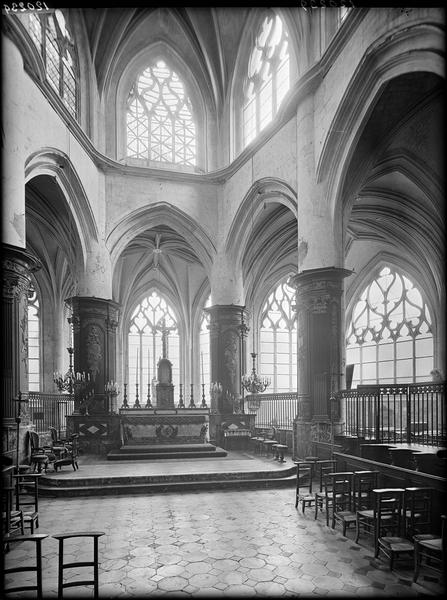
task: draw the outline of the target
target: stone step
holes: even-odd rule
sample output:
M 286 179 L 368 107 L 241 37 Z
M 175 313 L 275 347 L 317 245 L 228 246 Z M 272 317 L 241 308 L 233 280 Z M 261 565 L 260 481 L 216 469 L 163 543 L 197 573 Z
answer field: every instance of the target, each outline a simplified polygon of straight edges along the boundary
M 279 478 L 266 477 L 256 478 L 251 474 L 251 479 L 225 479 L 214 481 L 209 480 L 201 481 L 182 481 L 155 483 L 124 484 L 107 486 L 95 485 L 65 487 L 47 486 L 43 481 L 39 488 L 39 492 L 42 496 L 61 497 L 71 497 L 105 495 L 132 494 L 155 494 L 177 492 L 209 491 L 231 489 L 257 489 L 291 487 L 296 485 L 296 474 Z
M 112 451 L 107 454 L 107 460 L 111 461 L 116 460 L 122 461 L 123 460 L 153 460 L 160 459 L 205 458 L 221 458 L 227 456 L 227 452 L 221 449 L 220 450 L 190 451 L 167 451 L 169 452 L 162 451 L 156 452 L 152 451 L 148 452 L 136 452 L 136 453 L 116 451 Z
M 59 488 L 72 489 L 76 487 L 90 487 L 103 488 L 113 486 L 123 486 L 167 484 L 197 482 L 217 482 L 225 480 L 273 479 L 279 479 L 291 476 L 295 476 L 296 470 L 295 466 L 290 468 L 273 471 L 269 470 L 230 472 L 179 473 L 175 474 L 145 475 L 133 475 L 89 476 L 88 470 L 85 477 L 80 477 L 77 475 L 73 477 L 60 477 L 42 476 L 39 483 L 39 491 L 43 485 L 47 488 Z
M 120 447 L 119 452 L 122 454 L 133 453 L 131 454 L 140 453 L 153 453 L 162 452 L 166 453 L 173 452 L 184 452 L 186 453 L 199 451 L 212 452 L 216 451 L 216 446 L 209 443 L 201 443 L 199 444 L 191 443 L 189 444 L 126 444 Z

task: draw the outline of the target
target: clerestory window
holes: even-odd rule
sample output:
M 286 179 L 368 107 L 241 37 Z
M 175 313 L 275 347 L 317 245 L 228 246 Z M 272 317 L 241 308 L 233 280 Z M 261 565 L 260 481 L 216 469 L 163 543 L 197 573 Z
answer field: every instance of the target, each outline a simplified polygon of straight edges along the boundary
M 78 118 L 78 87 L 77 83 L 79 79 L 78 66 L 74 42 L 62 10 L 57 9 L 51 13 L 38 14 L 32 11 L 27 11 L 19 16 L 38 51 L 44 63 L 47 80 L 61 99 L 65 106 L 74 118 Z
M 427 381 L 431 379 L 430 372 L 433 367 L 433 341 L 430 311 L 419 290 L 407 277 L 390 267 L 384 267 L 362 293 L 353 310 L 352 318 L 347 331 L 346 364 L 354 364 L 352 386 L 359 384 L 377 384 Z
M 187 94 L 183 83 L 177 74 L 163 60 L 159 60 L 140 73 L 131 87 L 127 101 L 126 125 L 127 129 L 126 153 L 129 158 L 191 166 L 196 166 L 196 128 L 193 117 L 192 104 Z
M 260 321 L 261 325 L 260 332 L 260 372 L 271 379 L 271 386 L 266 390 L 270 393 L 296 391 L 297 379 L 297 328 L 296 313 L 293 307 L 295 303 L 295 290 L 285 282 L 281 282 L 269 295 L 262 310 Z
M 243 120 L 244 146 L 249 144 L 275 116 L 282 101 L 290 86 L 289 44 L 288 35 L 282 20 L 278 15 L 271 10 L 262 23 L 253 47 L 248 64 L 248 71 L 244 87 Z

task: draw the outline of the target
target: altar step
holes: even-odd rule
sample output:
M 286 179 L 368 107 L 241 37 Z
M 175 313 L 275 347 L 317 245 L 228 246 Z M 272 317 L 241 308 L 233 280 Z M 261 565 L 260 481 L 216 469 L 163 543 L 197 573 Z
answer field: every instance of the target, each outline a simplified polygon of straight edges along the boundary
M 229 472 L 173 474 L 142 476 L 116 476 L 88 477 L 79 477 L 79 472 L 73 477 L 56 478 L 43 475 L 39 482 L 39 491 L 43 496 L 62 497 L 131 494 L 153 494 L 188 491 L 207 491 L 231 489 L 240 489 L 293 487 L 296 483 L 296 466 L 276 471 Z
M 169 458 L 169 459 L 194 458 L 221 458 L 227 456 L 227 451 L 208 443 L 202 443 L 198 444 L 155 444 L 149 445 L 145 444 L 127 445 L 120 446 L 119 450 L 111 451 L 107 454 L 107 460 L 151 460 Z

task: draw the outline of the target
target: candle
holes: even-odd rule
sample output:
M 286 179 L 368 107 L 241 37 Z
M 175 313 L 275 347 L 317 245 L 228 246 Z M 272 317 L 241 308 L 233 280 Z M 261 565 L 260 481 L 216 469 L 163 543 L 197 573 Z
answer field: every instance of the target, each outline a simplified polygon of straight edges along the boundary
M 138 369 L 139 353 L 139 349 L 137 346 L 136 363 L 136 372 L 137 382 L 138 380 Z
M 204 383 L 204 375 L 203 358 L 203 352 L 201 352 L 201 362 L 202 378 L 202 383 Z
M 150 358 L 149 345 L 148 348 L 148 383 L 150 383 Z

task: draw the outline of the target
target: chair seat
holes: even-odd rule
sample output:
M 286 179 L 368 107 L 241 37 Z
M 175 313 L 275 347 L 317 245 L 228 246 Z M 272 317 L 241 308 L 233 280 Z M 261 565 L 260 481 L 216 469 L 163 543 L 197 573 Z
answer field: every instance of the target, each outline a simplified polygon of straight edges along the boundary
M 418 540 L 417 543 L 422 546 L 429 550 L 440 551 L 442 550 L 442 539 L 440 538 L 434 538 L 436 539 L 422 540 Z
M 384 537 L 379 538 L 379 544 L 387 547 L 393 552 L 412 552 L 414 549 L 414 544 L 407 539 L 403 537 L 384 536 Z

